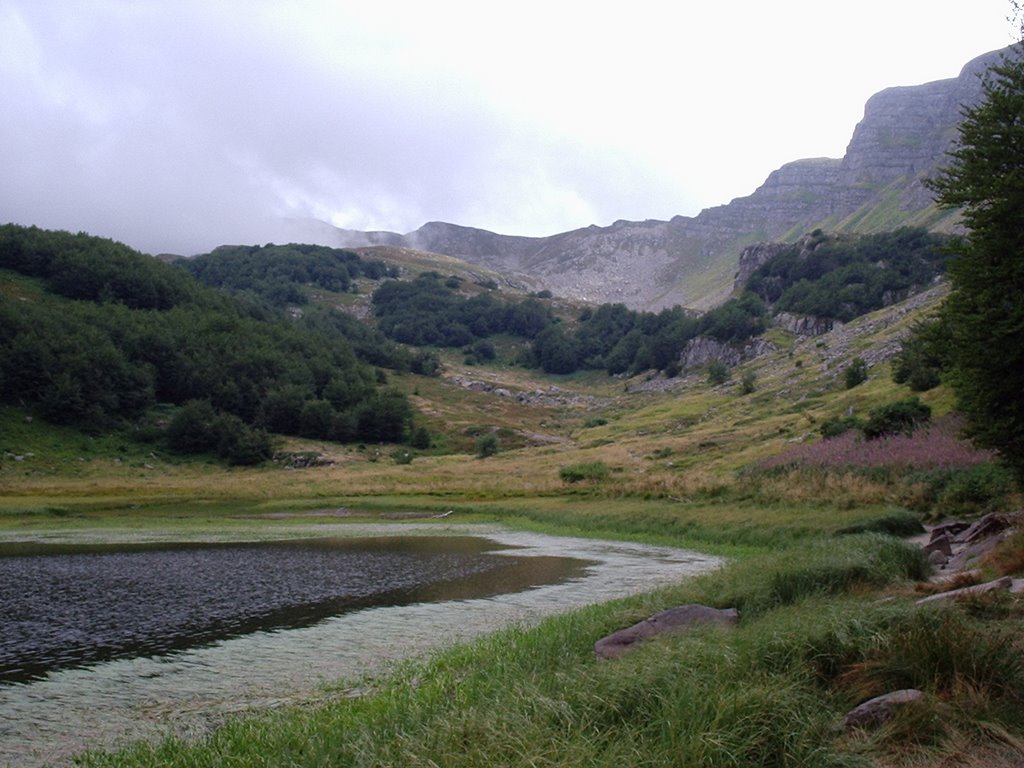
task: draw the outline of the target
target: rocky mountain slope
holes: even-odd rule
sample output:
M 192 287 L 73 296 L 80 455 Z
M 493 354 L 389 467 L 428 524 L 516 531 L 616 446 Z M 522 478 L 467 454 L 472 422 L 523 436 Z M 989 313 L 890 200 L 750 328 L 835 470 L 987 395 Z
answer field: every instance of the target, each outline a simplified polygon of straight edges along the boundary
M 981 93 L 980 73 L 998 60 L 1000 52 L 991 52 L 968 63 L 958 77 L 915 86 L 895 87 L 881 91 L 868 100 L 862 121 L 856 126 L 844 157 L 795 160 L 774 171 L 754 193 L 703 211 L 695 217 L 677 216 L 668 221 L 618 221 L 607 227 L 595 226 L 545 237 L 515 237 L 434 221 L 409 234 L 342 230 L 324 225 L 318 234 L 327 244 L 351 247 L 374 245 L 401 246 L 444 254 L 493 269 L 532 288 L 546 288 L 558 295 L 601 302 L 621 302 L 633 308 L 653 310 L 678 304 L 704 309 L 722 300 L 731 290 L 740 254 L 746 246 L 765 241 L 792 241 L 811 230 L 870 233 L 913 224 L 945 231 L 955 226 L 955 213 L 937 210 L 923 181 L 942 165 L 955 137 L 963 105 L 973 103 Z

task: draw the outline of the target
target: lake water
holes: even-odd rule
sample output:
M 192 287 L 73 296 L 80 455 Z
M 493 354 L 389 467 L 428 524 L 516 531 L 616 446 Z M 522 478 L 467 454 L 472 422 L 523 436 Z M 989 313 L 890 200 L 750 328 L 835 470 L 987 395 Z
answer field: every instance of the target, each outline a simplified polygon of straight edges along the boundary
M 71 754 L 88 747 L 113 747 L 130 740 L 173 734 L 198 737 L 233 714 L 296 702 L 323 700 L 339 694 L 332 684 L 386 671 L 387 664 L 515 623 L 532 623 L 547 615 L 653 588 L 717 566 L 717 559 L 677 549 L 513 532 L 490 526 L 399 525 L 275 527 L 280 541 L 27 543 L 0 547 L 0 764 L 26 766 L 66 763 Z

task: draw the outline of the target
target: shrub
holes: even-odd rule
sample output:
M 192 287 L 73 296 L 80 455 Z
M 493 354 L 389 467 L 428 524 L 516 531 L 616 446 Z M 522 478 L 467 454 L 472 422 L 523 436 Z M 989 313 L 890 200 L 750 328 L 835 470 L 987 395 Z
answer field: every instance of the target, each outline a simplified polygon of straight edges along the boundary
M 212 428 L 218 414 L 208 400 L 193 400 L 184 404 L 169 422 L 166 435 L 169 447 L 173 450 L 182 453 L 202 453 L 211 451 L 216 447 L 218 439 Z
M 414 456 L 412 452 L 405 449 L 397 449 L 392 453 L 392 457 L 395 463 L 399 465 L 407 465 L 412 463 Z
M 569 483 L 573 483 L 590 480 L 595 481 L 603 480 L 608 476 L 609 468 L 604 462 L 596 461 L 597 462 L 583 463 L 567 466 L 560 469 L 559 474 L 562 480 Z
M 216 452 L 219 458 L 233 465 L 251 465 L 260 463 L 270 458 L 274 450 L 269 434 L 264 430 L 251 427 L 235 415 L 219 412 L 206 400 L 195 400 L 187 403 L 172 418 L 167 429 L 167 443 L 172 450 L 182 453 L 207 453 Z
M 893 536 L 904 537 L 922 533 L 925 529 L 915 514 L 908 512 L 899 512 L 858 522 L 836 530 L 836 535 L 849 535 L 863 533 L 881 533 Z
M 920 425 L 930 420 L 931 412 L 930 407 L 923 403 L 916 397 L 906 399 L 879 407 L 870 412 L 868 422 L 864 425 L 863 430 L 865 437 L 870 440 L 879 438 L 885 435 L 900 434 L 910 435 Z
M 708 364 L 707 369 L 708 380 L 711 385 L 719 385 L 729 381 L 731 374 L 729 369 L 721 360 L 713 360 Z
M 846 389 L 852 389 L 867 380 L 867 364 L 862 358 L 856 357 L 846 369 L 844 375 L 845 385 Z
M 212 429 L 217 438 L 217 453 L 220 458 L 233 465 L 255 465 L 267 460 L 273 455 L 273 444 L 267 431 L 250 427 L 238 417 L 231 414 L 221 414 L 212 425 Z
M 948 475 L 947 480 L 939 494 L 936 504 L 936 512 L 942 515 L 954 515 L 975 514 L 996 510 L 1013 490 L 1014 482 L 1012 474 L 1005 468 L 996 464 L 986 463 L 956 470 Z
M 849 431 L 855 429 L 859 430 L 863 426 L 859 419 L 853 416 L 837 417 L 829 419 L 822 423 L 819 430 L 823 438 L 827 439 L 836 437 Z
M 475 444 L 475 453 L 478 458 L 486 458 L 495 455 L 499 449 L 499 441 L 497 436 L 493 433 L 486 433 L 477 438 Z
M 756 373 L 748 370 L 743 375 L 741 382 L 741 393 L 745 395 L 753 393 L 756 389 L 756 379 L 757 381 Z
M 412 447 L 421 450 L 428 449 L 431 447 L 432 439 L 429 431 L 426 427 L 420 426 L 414 432 L 410 443 Z
M 892 378 L 896 384 L 907 384 L 912 391 L 918 392 L 930 390 L 940 383 L 942 370 L 945 364 L 944 357 L 951 343 L 952 336 L 948 324 L 939 320 L 932 319 L 916 323 L 910 334 L 902 341 L 900 350 L 892 360 Z

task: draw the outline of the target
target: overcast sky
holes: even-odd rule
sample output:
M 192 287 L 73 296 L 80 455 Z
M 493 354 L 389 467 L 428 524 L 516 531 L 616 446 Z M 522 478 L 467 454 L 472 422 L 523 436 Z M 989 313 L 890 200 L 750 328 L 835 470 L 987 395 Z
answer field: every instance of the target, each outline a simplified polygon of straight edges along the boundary
M 619 219 L 668 219 L 747 195 L 781 164 L 802 157 L 841 157 L 868 97 L 882 88 L 954 77 L 969 59 L 1013 42 L 1009 0 L 762 0 L 533 2 L 340 0 L 0 0 L 0 220 L 114 237 L 146 252 L 197 253 L 223 243 L 258 243 L 281 234 L 273 223 L 283 217 L 314 217 L 345 228 L 409 231 L 436 219 L 508 234 L 546 235 Z

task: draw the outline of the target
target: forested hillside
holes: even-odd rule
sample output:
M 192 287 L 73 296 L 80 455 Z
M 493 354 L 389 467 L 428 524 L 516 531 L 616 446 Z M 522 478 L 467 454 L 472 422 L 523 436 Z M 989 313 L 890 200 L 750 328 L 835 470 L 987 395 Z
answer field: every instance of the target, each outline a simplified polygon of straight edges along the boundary
M 30 407 L 48 420 L 95 430 L 126 423 L 153 423 L 154 408 L 171 406 L 159 436 L 181 452 L 216 452 L 232 462 L 258 462 L 271 454 L 271 433 L 341 441 L 401 442 L 412 434 L 413 410 L 404 396 L 383 386 L 385 369 L 432 375 L 439 370 L 436 348 L 461 348 L 469 362 L 488 362 L 496 357 L 494 340 L 511 339 L 512 363 L 554 374 L 601 369 L 612 375 L 656 369 L 675 376 L 686 344 L 700 335 L 733 345 L 764 333 L 776 312 L 803 313 L 846 321 L 927 287 L 945 268 L 944 238 L 914 228 L 864 237 L 809 235 L 795 245 L 783 247 L 753 271 L 744 289 L 724 304 L 700 316 L 676 306 L 653 314 L 613 303 L 576 310 L 552 303 L 546 295 L 505 294 L 491 287 L 428 271 L 404 280 L 396 267 L 343 250 L 301 245 L 225 247 L 201 257 L 167 264 L 107 239 L 7 225 L 0 229 L 0 269 L 5 270 L 0 302 L 0 397 L 6 402 Z M 310 297 L 366 291 L 372 286 L 372 321 L 364 322 Z
M 949 237 L 927 232 L 922 228 L 904 228 L 892 232 L 856 237 L 827 235 L 817 232 L 782 250 L 758 268 L 747 281 L 746 290 L 757 295 L 777 310 L 847 321 L 903 299 L 925 288 L 944 272 L 949 255 Z
M 189 273 L 106 239 L 9 225 L 0 229 L 0 400 L 33 409 L 49 421 L 96 430 L 131 423 L 145 425 L 173 448 L 186 452 L 215 452 L 233 463 L 254 463 L 270 456 L 270 432 L 346 441 L 400 441 L 408 435 L 414 414 L 404 395 L 381 386 L 386 376 L 369 364 L 407 370 L 414 358 L 349 318 L 321 309 L 292 322 L 264 303 L 226 295 L 199 284 Z M 154 408 L 166 416 L 154 419 Z
M 918 228 L 904 228 L 893 232 L 863 236 L 829 236 L 817 231 L 793 245 L 775 247 L 774 256 L 758 266 L 734 298 L 700 316 L 678 306 L 655 313 L 631 309 L 622 304 L 605 304 L 559 315 L 537 297 L 507 297 L 493 292 L 467 292 L 458 278 L 425 272 L 413 280 L 385 280 L 372 295 L 376 326 L 391 339 L 408 345 L 464 348 L 467 356 L 479 358 L 488 338 L 505 335 L 517 338 L 524 348 L 514 362 L 552 374 L 567 374 L 579 370 L 603 370 L 612 375 L 655 369 L 677 374 L 681 353 L 691 340 L 702 335 L 727 344 L 739 344 L 761 334 L 770 326 L 773 315 L 786 312 L 845 321 L 897 302 L 931 285 L 944 272 L 949 238 Z
M 297 244 L 279 245 L 270 244 L 265 246 L 222 246 L 209 253 L 175 262 L 207 285 L 232 291 L 252 293 L 278 307 L 308 304 L 310 299 L 306 286 L 334 292 L 346 292 L 353 289 L 355 280 L 363 276 L 372 280 L 398 276 L 398 270 L 379 261 L 366 261 L 352 251 L 321 246 Z

